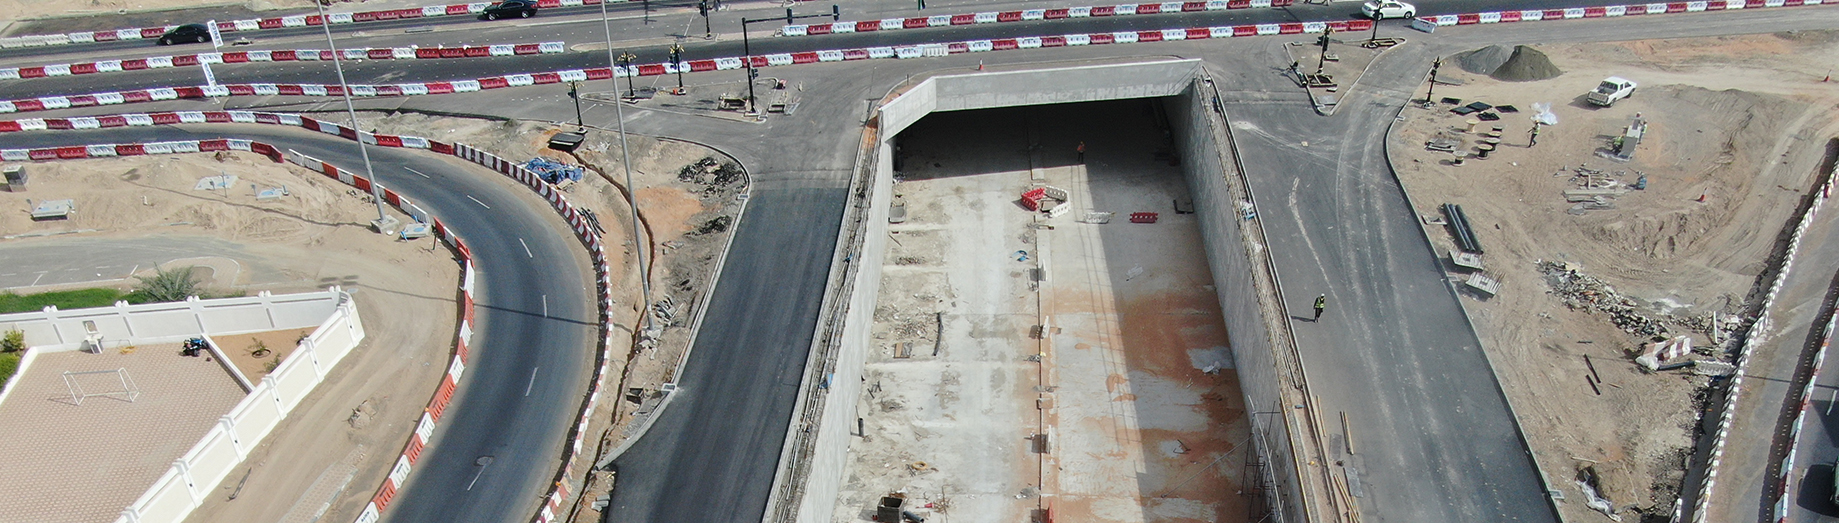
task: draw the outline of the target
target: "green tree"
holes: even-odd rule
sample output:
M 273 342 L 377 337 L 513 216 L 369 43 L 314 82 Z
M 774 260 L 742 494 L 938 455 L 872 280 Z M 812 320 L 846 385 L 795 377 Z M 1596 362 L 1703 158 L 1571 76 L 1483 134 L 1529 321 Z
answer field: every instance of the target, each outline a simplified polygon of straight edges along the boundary
M 0 353 L 15 353 L 25 350 L 24 337 L 24 332 L 15 329 L 6 331 L 3 337 L 0 337 Z
M 199 295 L 199 284 L 192 276 L 192 266 L 168 270 L 160 269 L 151 277 L 137 277 L 141 282 L 136 288 L 135 293 L 142 295 L 152 302 L 167 302 L 182 301 L 191 296 Z

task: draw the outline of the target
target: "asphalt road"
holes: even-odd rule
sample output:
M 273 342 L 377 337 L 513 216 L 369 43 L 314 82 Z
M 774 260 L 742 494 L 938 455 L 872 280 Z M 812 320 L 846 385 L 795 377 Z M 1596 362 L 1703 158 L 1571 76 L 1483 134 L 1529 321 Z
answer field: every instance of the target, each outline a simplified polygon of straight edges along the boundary
M 1498 418 L 1503 407 L 1477 347 L 1385 167 L 1378 135 L 1434 54 L 1476 44 L 1599 39 L 1605 30 L 1624 38 L 1831 26 L 1830 10 L 1800 9 L 1440 30 L 1428 48 L 1394 55 L 1372 80 L 1377 96 L 1356 93 L 1333 119 L 1310 117 L 1299 93 L 1276 79 L 1282 39 L 1250 39 L 990 53 L 921 60 L 818 64 L 782 69 L 812 82 L 799 112 L 754 124 L 649 110 L 628 111 L 626 120 L 636 132 L 683 137 L 718 146 L 740 159 L 753 175 L 756 190 L 684 376 L 682 391 L 643 440 L 617 462 L 622 474 L 608 521 L 745 521 L 758 517 L 782 441 L 797 373 L 809 346 L 814 316 L 805 314 L 818 300 L 866 104 L 908 75 L 948 68 L 967 70 L 983 60 L 1002 64 L 1156 54 L 1201 57 L 1215 64 L 1235 116 L 1269 133 L 1262 143 L 1239 132 L 1262 201 L 1297 206 L 1267 210 L 1273 250 L 1287 268 L 1281 276 L 1293 293 L 1332 289 L 1330 321 L 1300 327 L 1314 381 L 1339 380 L 1319 387 L 1329 408 L 1355 413 L 1372 462 L 1357 466 L 1368 485 L 1364 506 L 1371 521 L 1498 520 L 1503 514 L 1529 521 L 1550 520 L 1523 450 Z M 561 95 L 533 89 L 389 101 L 397 108 L 555 119 L 573 115 Z M 549 470 L 524 486 L 513 486 L 499 467 L 511 462 L 501 453 L 479 480 L 507 493 L 501 506 L 482 512 L 462 495 L 448 512 L 409 503 L 409 491 L 390 510 L 394 517 L 434 520 L 462 511 L 472 520 L 515 520 L 517 495 L 537 493 L 553 472 L 555 451 L 534 459 Z M 464 441 L 477 430 L 481 442 L 453 444 L 439 473 L 471 479 L 473 458 L 512 440 L 501 417 L 454 417 L 437 441 Z M 442 74 L 497 75 L 476 62 L 393 63 L 364 74 L 424 78 Z M 498 385 L 471 390 L 456 401 L 524 385 L 529 367 L 488 377 Z M 906 33 L 961 41 L 1010 24 Z M 850 47 L 837 37 L 776 39 L 817 48 Z M 130 140 L 122 134 L 53 134 L 61 140 Z M 576 405 L 572 397 L 554 423 L 557 441 Z M 490 225 L 455 224 L 475 244 Z M 612 111 L 589 109 L 589 123 L 608 126 Z M 157 129 L 142 129 L 134 137 L 178 138 Z M 483 362 L 466 379 L 487 381 Z M 21 82 L 6 82 L 0 89 L 9 98 Z M 1065 25 L 1025 32 L 1075 32 Z M 431 202 L 434 198 L 405 188 L 410 197 Z M 473 420 L 496 427 L 456 428 Z M 523 57 L 518 64 L 532 64 L 549 57 Z M 521 337 L 518 350 L 537 350 Z M 531 281 L 532 288 L 567 288 Z M 343 163 L 351 155 L 322 155 Z M 1381 32 L 1405 32 L 1391 23 Z M 532 65 L 518 70 L 558 68 Z
M 1796 466 L 1788 475 L 1785 522 L 1814 523 L 1839 520 L 1839 506 L 1831 502 L 1835 495 L 1835 463 L 1839 461 L 1839 372 L 1832 363 L 1831 347 L 1825 356 L 1829 363 L 1822 366 L 1822 372 L 1812 377 L 1814 387 L 1809 402 L 1810 407 L 1796 446 Z M 1823 332 L 1828 324 L 1816 320 L 1804 337 L 1794 337 L 1801 330 L 1790 328 L 1783 343 L 1799 343 L 1808 350 L 1816 348 L 1829 333 Z M 1839 297 L 1839 275 L 1835 275 L 1829 290 L 1817 305 L 1818 317 L 1830 320 L 1835 299 Z
M 205 256 L 220 256 L 234 259 L 239 258 L 240 246 L 214 238 L 185 236 L 162 236 L 138 238 L 96 238 L 76 236 L 35 239 L 16 239 L 0 243 L 0 259 L 6 260 L 4 267 L 0 267 L 0 290 L 30 287 L 117 281 L 127 279 L 138 270 L 153 267 L 172 260 Z
M 755 38 L 750 43 L 754 55 L 791 52 L 1059 34 L 1344 19 L 1360 16 L 1354 3 L 1273 8 L 1005 23 L 803 37 Z M 340 47 L 390 47 L 550 41 L 560 40 L 572 45 L 605 42 L 606 34 L 596 15 L 553 20 L 483 22 L 464 17 L 369 23 L 338 27 L 351 33 L 339 36 Z M 603 50 L 549 55 L 421 61 L 358 62 L 345 68 L 350 83 L 373 84 L 455 80 L 497 75 L 607 66 L 607 56 Z M 160 87 L 202 85 L 202 73 L 192 67 L 64 77 L 48 81 L 18 80 L 0 81 L 0 100 Z M 0 51 L 0 62 L 12 66 L 185 53 L 210 52 L 204 45 L 155 47 L 144 41 Z M 670 35 L 682 33 L 695 15 L 657 16 L 653 25 L 628 17 L 614 26 L 617 48 L 637 54 L 636 64 L 667 61 Z M 212 66 L 220 83 L 337 83 L 330 64 L 310 61 Z M 1553 8 L 1619 4 L 1620 0 L 1429 0 L 1418 3 L 1423 15 L 1519 8 Z M 737 39 L 705 40 L 694 38 L 682 41 L 684 60 L 743 56 L 743 43 Z M 324 39 L 307 33 L 285 37 L 291 30 L 276 30 L 276 35 L 246 49 L 324 48 Z M 389 31 L 399 25 L 406 27 L 432 26 L 444 29 L 434 33 L 406 34 Z M 1408 22 L 1391 19 L 1385 25 L 1402 29 Z M 777 24 L 758 24 L 755 29 L 775 29 Z
M 447 222 L 472 247 L 480 280 L 472 358 L 461 386 L 407 484 L 385 513 L 388 521 L 521 521 L 534 513 L 538 498 L 557 468 L 567 429 L 577 414 L 594 358 L 597 318 L 585 253 L 546 204 L 526 190 L 493 179 L 501 175 L 418 151 L 372 148 L 370 154 L 382 181 Z M 105 141 L 121 142 L 230 137 L 253 139 L 296 150 L 346 168 L 362 168 L 352 142 L 300 130 L 266 126 L 189 126 L 181 128 L 140 128 L 103 131 L 8 134 L 8 144 L 31 147 Z M 482 455 L 495 457 L 487 468 L 474 465 Z M 491 205 L 494 212 L 484 212 L 472 197 Z M 428 174 L 428 179 L 410 173 L 406 167 Z M 537 256 L 527 255 L 520 240 Z M 365 492 L 374 485 L 353 486 Z

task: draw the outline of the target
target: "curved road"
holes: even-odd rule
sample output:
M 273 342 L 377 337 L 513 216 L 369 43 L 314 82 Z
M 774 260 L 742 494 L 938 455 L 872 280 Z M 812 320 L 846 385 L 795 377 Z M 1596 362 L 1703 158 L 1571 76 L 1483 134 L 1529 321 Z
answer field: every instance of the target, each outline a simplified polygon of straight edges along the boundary
M 591 288 L 593 281 L 584 250 L 548 205 L 527 190 L 494 179 L 502 175 L 429 152 L 372 147 L 369 152 L 381 180 L 448 223 L 471 248 L 480 278 L 471 359 L 458 391 L 407 484 L 384 513 L 387 521 L 523 521 L 529 517 L 557 468 L 566 432 L 577 413 L 594 359 L 597 318 Z M 98 131 L 8 134 L 8 148 L 229 137 L 251 139 L 293 149 L 350 170 L 362 168 L 353 142 L 303 130 L 269 126 L 189 126 Z M 353 491 L 367 497 L 374 485 L 353 485 Z M 494 456 L 490 466 L 473 465 L 480 456 Z M 405 166 L 429 175 L 427 179 L 409 172 Z M 488 212 L 468 196 L 492 206 Z M 520 239 L 533 255 L 525 255 Z

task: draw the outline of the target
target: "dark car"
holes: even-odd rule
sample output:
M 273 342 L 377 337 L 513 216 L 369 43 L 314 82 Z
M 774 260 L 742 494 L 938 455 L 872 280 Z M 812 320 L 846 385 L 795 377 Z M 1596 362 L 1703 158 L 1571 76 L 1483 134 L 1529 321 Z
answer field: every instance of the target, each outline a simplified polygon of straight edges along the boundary
M 500 2 L 496 2 L 485 8 L 481 16 L 484 20 L 494 20 L 511 17 L 526 18 L 534 16 L 537 10 L 537 3 L 533 0 L 505 0 Z
M 168 31 L 157 41 L 161 45 L 170 45 L 182 43 L 202 43 L 211 41 L 209 29 L 205 24 L 185 24 Z

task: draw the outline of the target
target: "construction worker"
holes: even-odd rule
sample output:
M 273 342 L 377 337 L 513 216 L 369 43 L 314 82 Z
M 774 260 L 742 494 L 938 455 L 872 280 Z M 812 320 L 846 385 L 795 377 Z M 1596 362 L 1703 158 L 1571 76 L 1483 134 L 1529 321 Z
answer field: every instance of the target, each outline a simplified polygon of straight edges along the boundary
M 1080 141 L 1076 147 L 1076 151 L 1078 159 L 1078 162 L 1083 164 L 1085 161 L 1085 153 L 1086 147 L 1084 142 Z
M 1541 125 L 1535 121 L 1530 131 L 1529 142 L 1529 148 L 1536 145 L 1537 138 L 1539 134 Z
M 1314 317 L 1311 321 L 1318 321 L 1325 309 L 1326 305 L 1326 294 L 1321 294 L 1315 299 L 1313 307 L 1314 311 Z

